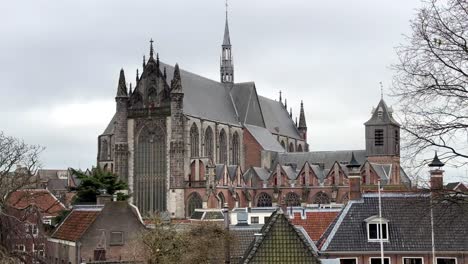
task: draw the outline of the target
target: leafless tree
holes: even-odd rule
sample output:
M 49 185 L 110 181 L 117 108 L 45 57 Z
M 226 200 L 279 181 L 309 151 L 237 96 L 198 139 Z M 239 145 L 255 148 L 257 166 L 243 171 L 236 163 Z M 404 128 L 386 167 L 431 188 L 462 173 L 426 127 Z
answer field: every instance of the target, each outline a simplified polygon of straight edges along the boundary
M 438 149 L 441 158 L 452 165 L 460 166 L 468 163 L 468 27 L 468 2 L 464 0 L 430 0 L 424 2 L 416 17 L 411 22 L 412 35 L 407 36 L 407 43 L 397 47 L 399 62 L 392 66 L 395 72 L 392 94 L 397 97 L 402 114 L 402 128 L 405 135 L 406 144 L 402 147 L 413 167 L 420 167 L 428 161 L 423 158 L 427 150 Z
M 12 239 L 32 235 L 30 230 L 24 229 L 28 221 L 40 219 L 36 217 L 36 210 L 29 208 L 20 212 L 9 206 L 8 202 L 12 193 L 20 189 L 31 187 L 35 184 L 35 173 L 39 166 L 39 156 L 43 149 L 42 147 L 35 145 L 30 145 L 25 143 L 21 140 L 13 137 L 7 136 L 0 130 L 0 255 L 1 263 L 15 263 L 19 261 L 26 262 L 29 256 L 16 250 L 12 246 Z

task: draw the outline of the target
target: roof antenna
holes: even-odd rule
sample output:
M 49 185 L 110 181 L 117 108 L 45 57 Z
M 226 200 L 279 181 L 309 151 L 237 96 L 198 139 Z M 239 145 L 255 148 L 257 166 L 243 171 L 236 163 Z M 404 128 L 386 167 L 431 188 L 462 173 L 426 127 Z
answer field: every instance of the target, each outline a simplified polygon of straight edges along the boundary
M 379 82 L 380 86 L 381 94 L 381 98 L 383 101 L 383 86 L 382 82 Z

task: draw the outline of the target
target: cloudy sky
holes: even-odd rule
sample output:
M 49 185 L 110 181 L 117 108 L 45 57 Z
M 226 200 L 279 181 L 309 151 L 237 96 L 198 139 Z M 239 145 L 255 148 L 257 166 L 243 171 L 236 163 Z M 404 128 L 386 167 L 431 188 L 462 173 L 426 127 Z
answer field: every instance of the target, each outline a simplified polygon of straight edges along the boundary
M 3 99 L 0 105 L 1 130 L 10 135 L 22 138 L 29 143 L 46 146 L 42 159 L 44 168 L 89 167 L 95 164 L 97 135 L 104 130 L 115 110 L 114 100 L 120 67 L 125 68 L 127 80 L 134 80 L 136 68 L 141 68 L 142 56 L 149 53 L 149 39 L 153 38 L 161 59 L 170 64 L 178 63 L 184 69 L 218 80 L 220 47 L 224 26 L 224 0 L 119 1 L 113 0 L 47 1 L 33 0 L 29 1 L 8 1 L 2 4 L 0 54 L 0 90 Z M 299 113 L 299 100 L 304 99 L 311 150 L 364 149 L 364 123 L 370 116 L 370 112 L 380 99 L 380 81 L 388 91 L 391 84 L 392 72 L 388 67 L 396 61 L 395 47 L 405 41 L 403 34 L 410 34 L 409 21 L 415 14 L 420 1 L 392 0 L 317 1 L 304 0 L 272 1 L 268 0 L 231 0 L 229 4 L 229 22 L 235 60 L 236 81 L 255 81 L 259 94 L 275 99 L 281 89 L 295 115 Z M 394 104 L 393 99 L 386 96 L 387 103 Z

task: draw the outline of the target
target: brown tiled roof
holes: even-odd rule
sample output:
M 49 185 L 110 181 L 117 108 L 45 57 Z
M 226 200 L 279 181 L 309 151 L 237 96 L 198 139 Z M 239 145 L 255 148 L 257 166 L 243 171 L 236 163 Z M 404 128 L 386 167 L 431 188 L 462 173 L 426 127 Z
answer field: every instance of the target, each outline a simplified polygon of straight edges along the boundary
M 322 235 L 327 229 L 340 212 L 338 211 L 322 211 L 324 212 L 316 211 L 312 212 L 306 212 L 306 216 L 303 220 L 299 212 L 294 212 L 294 218 L 290 220 L 294 225 L 301 226 L 305 229 L 307 233 L 313 241 L 318 241 Z
M 52 238 L 70 241 L 75 241 L 79 240 L 86 231 L 91 225 L 97 217 L 101 211 L 91 210 L 73 210 L 70 214 L 58 228 L 52 236 Z
M 40 189 L 32 189 L 30 190 L 19 190 L 12 193 L 10 195 L 7 202 L 11 207 L 18 209 L 24 209 L 32 205 L 36 206 L 40 211 L 43 216 L 57 216 L 61 211 L 65 209 L 64 205 L 52 194 L 48 190 Z

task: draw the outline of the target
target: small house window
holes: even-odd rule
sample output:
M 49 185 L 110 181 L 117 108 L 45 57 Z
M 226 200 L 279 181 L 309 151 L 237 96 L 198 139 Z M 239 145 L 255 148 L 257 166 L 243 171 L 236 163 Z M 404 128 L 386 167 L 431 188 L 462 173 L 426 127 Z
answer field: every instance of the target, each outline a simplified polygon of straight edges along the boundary
M 124 241 L 123 232 L 117 231 L 112 231 L 110 235 L 110 245 L 123 245 L 124 243 Z
M 437 257 L 436 260 L 436 264 L 457 264 L 457 260 L 456 258 L 452 258 L 448 257 L 449 258 L 443 257 Z
M 375 129 L 374 133 L 375 139 L 375 146 L 383 146 L 384 142 L 384 133 L 383 129 Z
M 370 263 L 371 264 L 381 264 L 381 259 L 380 257 L 376 258 L 377 257 L 371 257 L 369 261 Z M 386 257 L 384 259 L 384 264 L 390 264 L 390 258 Z
M 251 224 L 258 224 L 259 222 L 259 217 L 251 217 Z
M 410 257 L 412 258 L 408 257 L 403 257 L 403 264 L 423 264 L 423 258 L 421 257 L 415 257 L 417 258 Z

